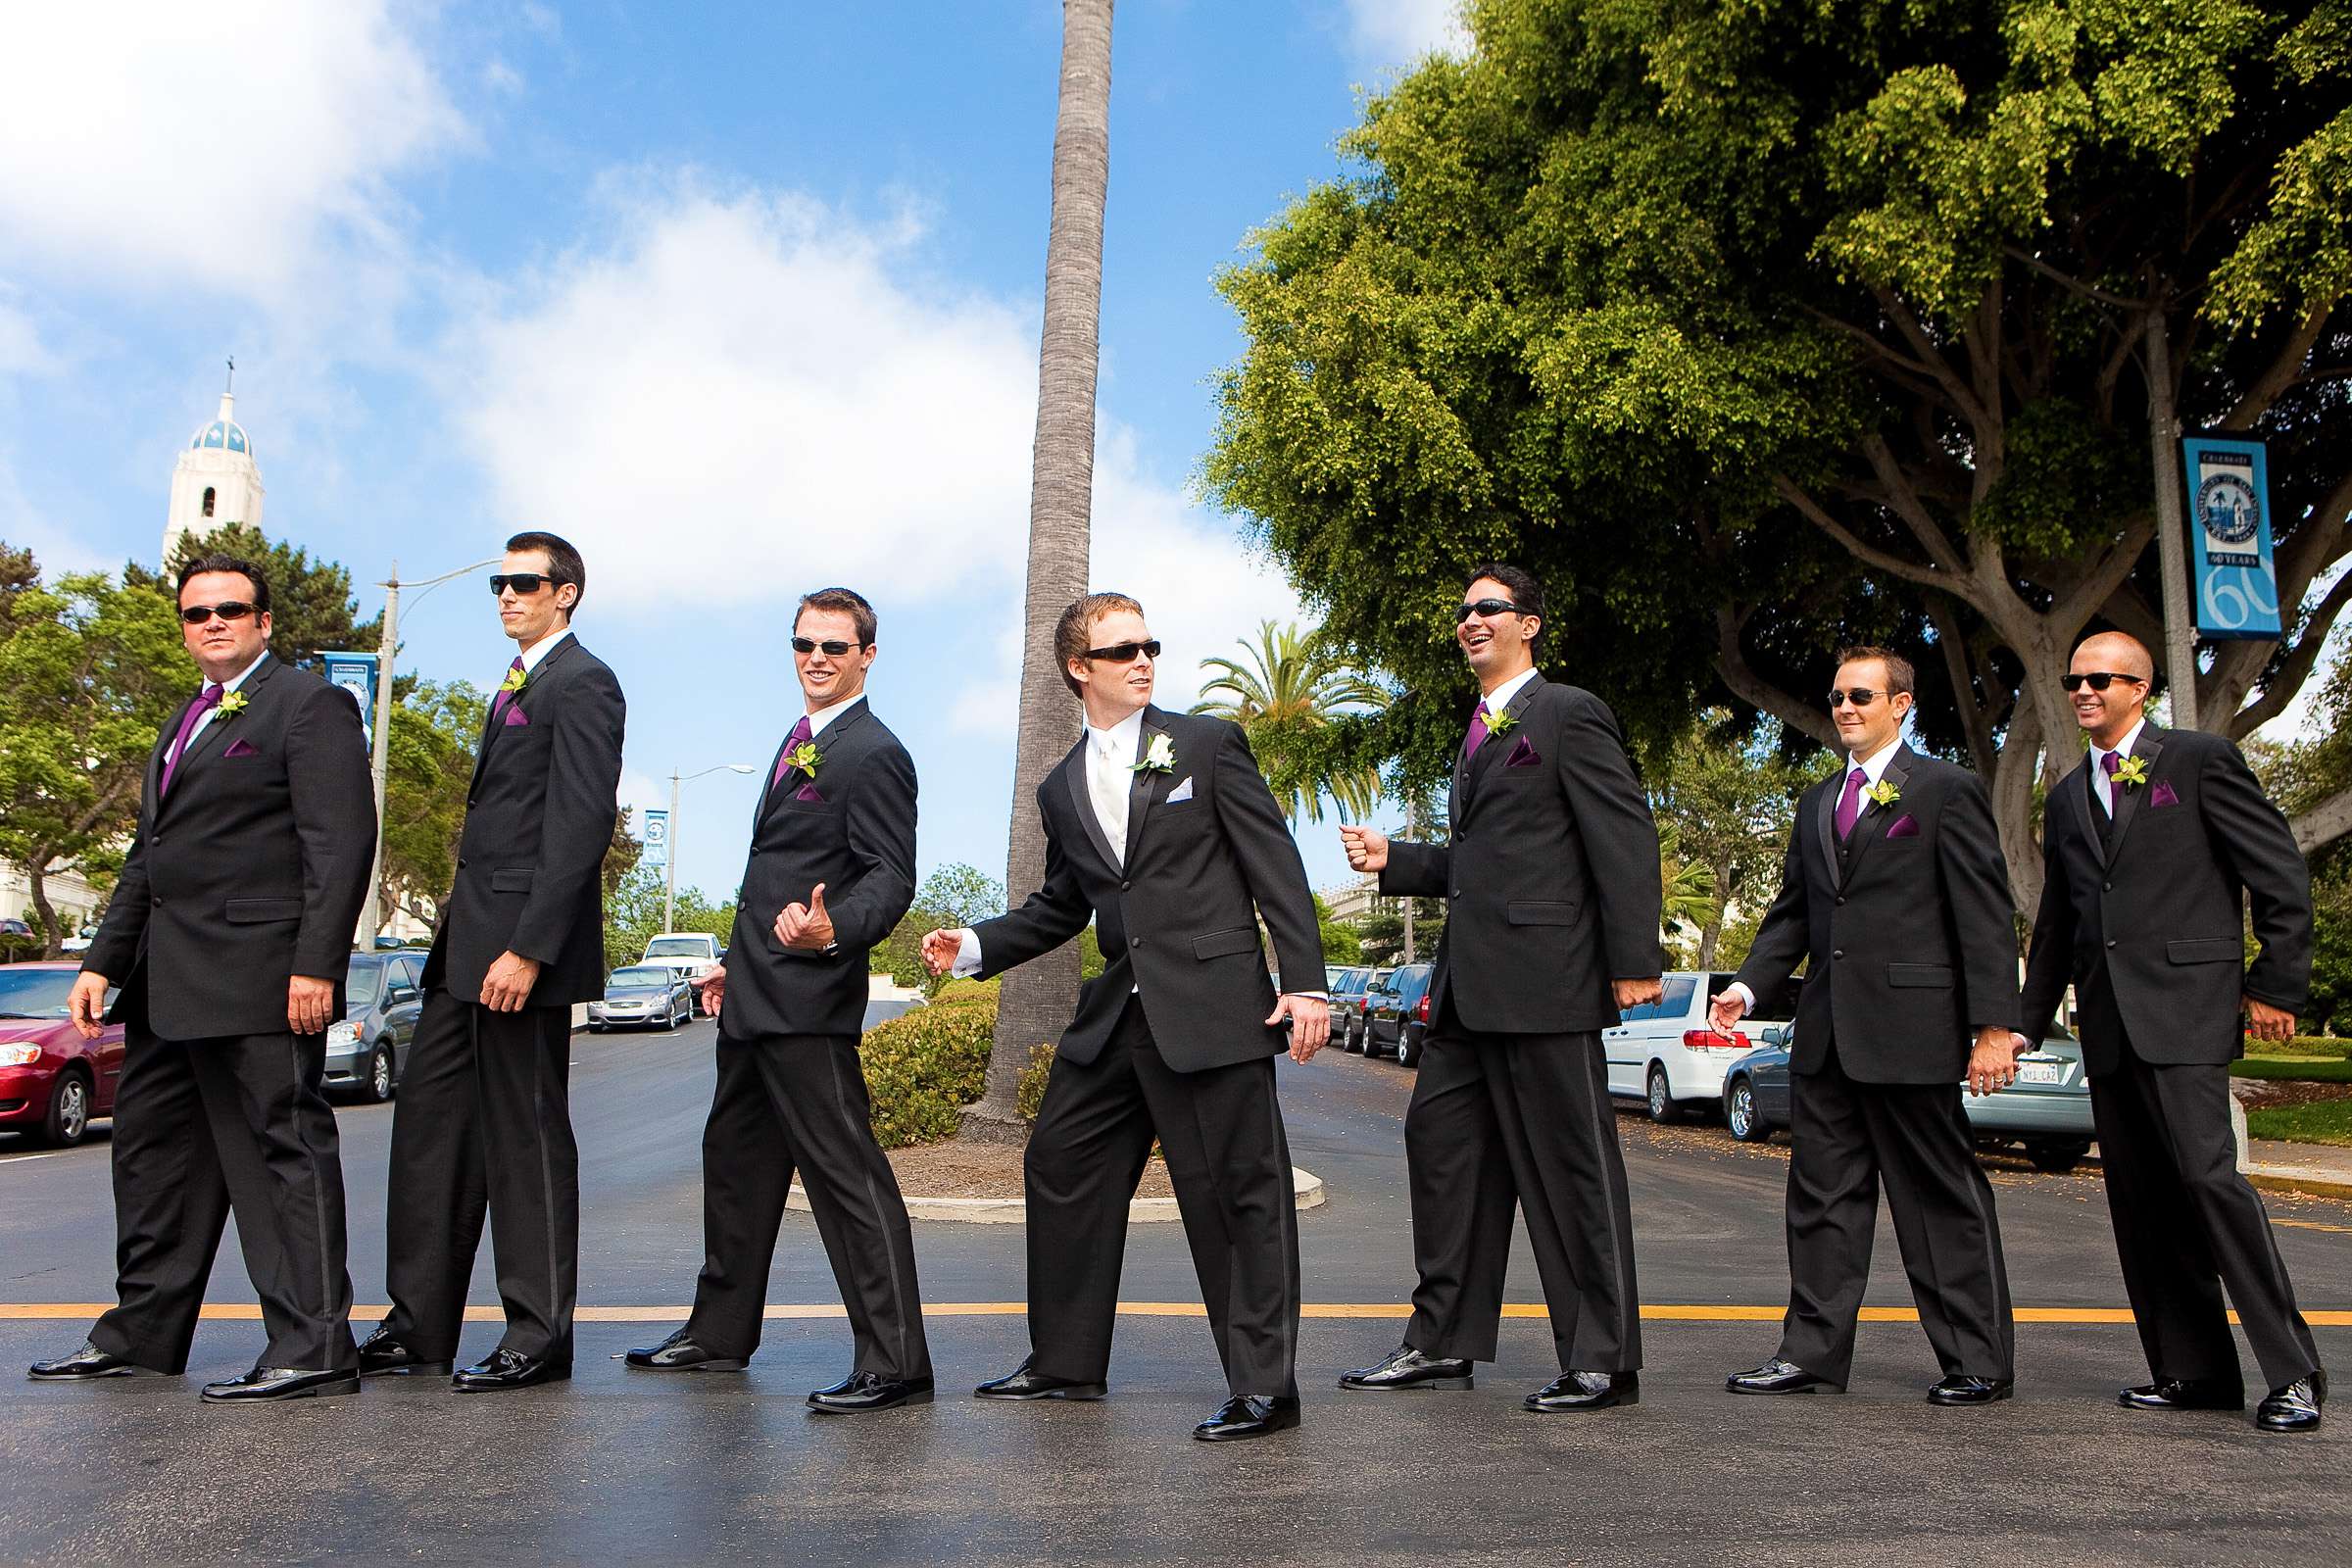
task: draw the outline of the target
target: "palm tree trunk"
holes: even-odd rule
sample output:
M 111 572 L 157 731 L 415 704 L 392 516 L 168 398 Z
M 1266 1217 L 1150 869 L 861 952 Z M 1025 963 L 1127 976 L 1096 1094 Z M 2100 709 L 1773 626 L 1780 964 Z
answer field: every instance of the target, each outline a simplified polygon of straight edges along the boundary
M 1064 33 L 1052 177 L 1052 198 L 1024 612 L 1024 647 L 1006 890 L 1014 906 L 1043 885 L 1045 849 L 1035 791 L 1074 739 L 1079 715 L 1052 649 L 1060 612 L 1088 588 L 1090 530 L 1113 0 L 1064 0 Z M 1004 976 L 983 1098 L 963 1114 L 962 1136 L 979 1141 L 1019 1141 L 1024 1135 L 1017 1108 L 1018 1082 L 1034 1045 L 1057 1038 L 1071 1015 L 1080 971 L 1076 943 Z

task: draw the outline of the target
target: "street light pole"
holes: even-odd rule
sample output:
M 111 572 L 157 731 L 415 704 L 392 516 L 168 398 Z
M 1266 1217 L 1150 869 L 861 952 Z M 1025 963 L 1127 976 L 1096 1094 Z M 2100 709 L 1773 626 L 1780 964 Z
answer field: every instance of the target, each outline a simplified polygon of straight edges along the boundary
M 680 775 L 674 768 L 670 776 L 671 790 L 665 852 L 665 891 L 662 932 L 674 930 L 674 907 L 679 817 L 681 803 L 680 784 L 721 770 L 747 775 L 758 770 L 751 764 L 716 764 L 690 775 Z

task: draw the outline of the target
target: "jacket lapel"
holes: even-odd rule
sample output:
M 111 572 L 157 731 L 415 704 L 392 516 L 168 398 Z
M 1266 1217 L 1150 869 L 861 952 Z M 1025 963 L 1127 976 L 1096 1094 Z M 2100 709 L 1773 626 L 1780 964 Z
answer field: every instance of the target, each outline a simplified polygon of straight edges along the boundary
M 216 709 L 213 717 L 200 733 L 192 737 L 173 770 L 172 789 L 165 802 L 182 796 L 191 774 L 223 753 L 234 740 L 243 720 L 242 714 L 225 714 Z M 278 664 L 273 656 L 265 654 L 237 689 L 250 706 L 262 702 L 267 681 Z
M 486 716 L 485 729 L 472 777 L 478 786 L 491 752 L 507 725 L 506 711 L 524 707 L 527 719 L 526 700 L 542 677 L 579 645 L 575 634 L 565 637 L 527 672 L 522 685 L 514 691 L 505 710 L 500 710 L 494 691 L 488 706 L 495 716 Z
M 1842 878 L 1835 822 L 1836 803 L 1843 787 L 1844 769 L 1817 786 L 1816 817 L 1817 821 L 1817 839 L 1832 887 L 1838 885 Z
M 1502 714 L 1515 722 L 1499 736 L 1492 730 L 1475 755 L 1457 763 L 1456 798 L 1463 799 L 1465 789 L 1475 795 L 1476 782 L 1500 764 L 1500 756 L 1507 756 L 1508 746 L 1498 746 L 1502 741 L 1515 745 L 1516 723 L 1523 715 L 1538 688 L 1544 684 L 1544 677 L 1537 670 L 1525 680 L 1503 710 Z M 1457 818 L 1467 813 L 1466 799 L 1463 809 L 1455 813 Z
M 1853 832 L 1849 853 L 1844 859 L 1844 879 L 1849 881 L 1871 845 L 1885 836 L 1886 831 L 1899 811 L 1899 800 L 1884 808 L 1869 800 L 1866 794 Z M 1898 792 L 1905 781 L 1916 754 L 1904 743 L 1899 743 L 1882 773 L 1882 782 L 1891 785 Z
M 1078 820 L 1105 866 L 1116 872 L 1120 864 L 1092 802 L 1086 778 L 1085 765 L 1087 742 L 1083 729 L 1079 741 L 1060 766 L 1060 771 Z
M 1125 853 L 1117 864 L 1124 865 L 1132 860 L 1152 803 L 1159 792 L 1155 785 L 1173 788 L 1173 777 L 1139 767 L 1133 773 L 1130 787 Z M 1147 707 L 1139 738 L 1138 761 L 1149 755 L 1154 737 L 1167 737 L 1168 733 L 1160 723 L 1161 711 L 1154 707 Z
M 837 716 L 809 743 L 817 746 L 820 770 L 835 745 L 869 714 L 869 708 L 862 697 Z M 814 781 L 814 775 L 797 766 L 786 768 L 778 775 L 790 737 L 790 729 L 781 743 L 766 774 L 770 782 L 763 789 L 759 809 L 762 813 L 771 802 L 786 793 L 796 779 L 806 783 Z
M 2114 783 L 2115 809 L 2112 839 L 2115 856 L 2120 857 L 2128 833 L 2154 779 L 2156 763 L 2162 748 L 2157 726 L 2150 722 L 2143 724 L 2132 745 L 2132 756 L 2144 761 L 2151 782 L 2134 788 L 2124 786 L 2120 780 Z
M 2102 866 L 2107 863 L 2108 854 L 2102 831 L 2102 808 L 2097 801 L 2092 767 L 2086 751 L 2083 760 L 2061 786 L 2061 795 L 2071 795 L 2082 819 L 2083 833 L 2094 857 Z M 2045 821 L 2045 836 L 2049 829 Z

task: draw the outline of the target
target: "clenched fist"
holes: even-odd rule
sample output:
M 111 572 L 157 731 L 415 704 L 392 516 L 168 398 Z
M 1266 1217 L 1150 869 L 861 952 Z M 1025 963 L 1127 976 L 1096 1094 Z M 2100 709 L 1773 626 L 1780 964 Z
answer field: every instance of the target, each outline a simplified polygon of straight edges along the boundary
M 1341 825 L 1339 831 L 1351 867 L 1361 872 L 1379 872 L 1387 867 L 1389 855 L 1389 840 L 1387 836 L 1369 827 L 1350 825 Z
M 935 929 L 923 936 L 921 947 L 922 961 L 934 976 L 944 976 L 951 973 L 959 956 L 961 949 L 961 933 Z

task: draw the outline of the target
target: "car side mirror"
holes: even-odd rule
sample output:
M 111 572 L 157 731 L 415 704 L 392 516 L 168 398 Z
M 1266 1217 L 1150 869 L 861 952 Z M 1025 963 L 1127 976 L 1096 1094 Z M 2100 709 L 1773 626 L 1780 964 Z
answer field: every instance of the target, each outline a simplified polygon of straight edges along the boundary
M 405 985 L 395 985 L 389 989 L 387 996 L 389 1001 L 396 1004 L 413 1000 L 418 995 L 415 988 Z
M 1761 1033 L 1762 1043 L 1768 1047 L 1779 1048 L 1787 1045 L 1787 1035 L 1785 1030 L 1777 1025 L 1764 1029 Z

